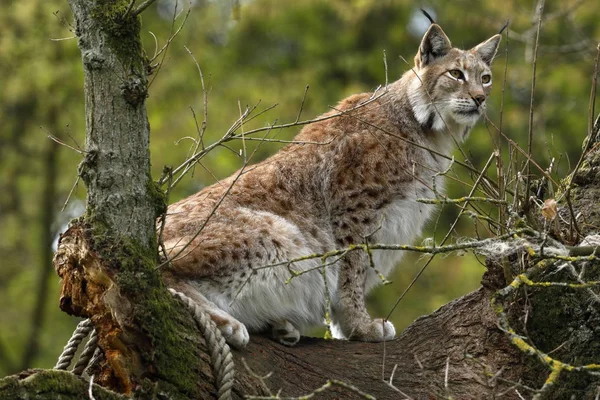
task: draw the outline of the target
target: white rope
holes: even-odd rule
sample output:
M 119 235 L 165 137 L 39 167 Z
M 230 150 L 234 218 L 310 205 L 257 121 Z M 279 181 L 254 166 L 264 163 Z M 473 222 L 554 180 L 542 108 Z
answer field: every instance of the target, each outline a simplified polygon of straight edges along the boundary
M 218 400 L 231 400 L 231 392 L 233 387 L 235 374 L 233 358 L 230 349 L 221 333 L 208 314 L 191 299 L 181 292 L 169 289 L 172 294 L 183 302 L 193 313 L 194 318 L 206 342 L 210 355 L 216 383 Z M 91 336 L 72 371 L 76 375 L 81 375 L 85 369 L 94 365 L 101 355 L 98 345 L 98 335 L 92 324 L 90 318 L 80 322 L 62 352 L 54 369 L 67 370 L 80 344 L 91 332 Z
M 91 376 L 90 370 L 104 357 L 104 355 L 98 346 L 97 348 L 96 346 L 95 352 L 94 352 L 92 357 L 84 371 L 84 372 L 88 374 L 88 376 Z
M 79 346 L 82 341 L 94 328 L 92 324 L 90 319 L 86 319 L 78 324 L 72 336 L 67 343 L 64 348 L 54 368 L 54 369 L 65 370 L 69 367 L 76 352 Z
M 194 318 L 200 330 L 206 341 L 211 358 L 213 370 L 218 390 L 218 400 L 227 400 L 231 399 L 231 391 L 233 387 L 235 373 L 233 359 L 230 349 L 220 331 L 207 313 L 190 298 L 184 294 L 169 288 L 169 290 L 173 295 L 183 301 L 185 305 L 193 311 Z
M 84 371 L 88 365 L 92 365 L 90 361 L 95 353 L 98 349 L 98 337 L 97 330 L 93 329 L 92 333 L 72 371 L 73 374 L 80 376 Z

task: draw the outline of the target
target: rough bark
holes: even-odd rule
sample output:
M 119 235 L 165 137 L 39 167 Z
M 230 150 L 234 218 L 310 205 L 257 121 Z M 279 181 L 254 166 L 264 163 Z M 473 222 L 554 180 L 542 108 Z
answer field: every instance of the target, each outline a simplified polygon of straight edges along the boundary
M 395 340 L 385 344 L 365 343 L 305 338 L 294 348 L 283 347 L 265 338 L 253 338 L 247 350 L 237 354 L 237 360 L 243 356 L 251 370 L 260 375 L 273 371 L 273 376 L 266 381 L 273 393 L 282 388 L 282 394 L 298 396 L 309 393 L 323 384 L 328 379 L 336 379 L 350 384 L 378 399 L 396 399 L 401 398 L 399 393 L 383 382 L 382 377 L 389 382 L 392 370 L 396 367 L 392 382 L 395 387 L 416 399 L 442 398 L 450 395 L 456 398 L 493 398 L 493 394 L 502 392 L 512 385 L 492 380 L 488 382 L 489 374 L 504 369 L 503 378 L 518 381 L 521 371 L 520 362 L 521 356 L 496 326 L 496 319 L 489 305 L 489 291 L 482 288 L 444 306 L 432 314 L 418 319 Z M 342 387 L 335 387 L 317 398 L 330 398 L 357 399 L 362 397 Z M 248 381 L 254 379 L 243 373 L 238 379 L 245 384 L 238 388 L 237 394 L 254 394 Z M 447 361 L 449 366 L 447 381 L 445 377 Z
M 537 348 L 556 359 L 574 366 L 597 364 L 600 360 L 600 303 L 597 296 L 599 292 L 597 285 L 593 290 L 597 295 L 592 295 L 586 290 L 576 290 L 557 287 L 533 288 L 524 291 L 513 307 L 514 318 L 514 327 L 518 332 L 526 334 Z M 600 234 L 600 208 L 598 204 L 600 197 L 600 114 L 596 119 L 591 136 L 584 141 L 583 150 L 585 154 L 580 168 L 571 174 L 572 183 L 571 198 L 573 213 L 569 212 L 569 207 L 566 201 L 562 201 L 560 213 L 562 221 L 571 221 L 571 214 L 577 216 L 579 233 L 567 223 L 563 223 L 556 236 L 567 242 L 582 240 L 587 235 Z M 600 392 L 600 376 L 594 376 L 584 372 L 573 372 L 560 375 L 554 388 L 545 395 L 544 399 L 597 399 Z M 532 387 L 540 387 L 548 376 L 548 367 L 535 358 L 528 358 L 525 363 L 523 381 Z M 541 277 L 541 281 L 566 282 L 576 282 L 566 267 Z M 594 262 L 580 270 L 582 279 L 587 282 L 600 281 L 600 263 Z M 526 327 L 522 322 L 526 314 Z
M 147 65 L 139 37 L 140 24 L 139 19 L 125 16 L 129 1 L 94 1 L 70 0 L 70 4 L 76 21 L 76 30 L 84 68 L 84 85 L 86 112 L 86 155 L 79 168 L 79 173 L 88 188 L 86 213 L 89 219 L 97 220 L 109 227 L 113 235 L 124 238 L 133 238 L 145 252 L 155 249 L 154 221 L 162 206 L 155 190 L 150 190 L 153 184 L 150 174 L 149 141 L 149 127 L 145 105 L 147 94 Z

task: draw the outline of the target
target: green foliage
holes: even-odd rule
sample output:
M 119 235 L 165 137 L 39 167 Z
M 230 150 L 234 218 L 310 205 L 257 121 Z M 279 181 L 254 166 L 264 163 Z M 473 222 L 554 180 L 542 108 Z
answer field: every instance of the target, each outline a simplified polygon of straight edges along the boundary
M 152 77 L 147 103 L 150 122 L 153 175 L 158 179 L 165 165 L 178 166 L 194 146 L 188 138 L 198 135 L 190 106 L 201 124 L 203 113 L 203 95 L 196 65 L 183 46 L 188 47 L 203 70 L 208 96 L 208 118 L 204 143 L 213 143 L 248 106 L 263 110 L 277 103 L 277 107 L 251 121 L 243 130 L 296 119 L 306 86 L 310 86 L 300 118 L 311 119 L 353 92 L 370 91 L 387 80 L 382 51 L 387 55 L 389 81 L 395 80 L 410 67 L 422 33 L 410 28 L 420 13 L 411 1 L 298 0 L 293 2 L 255 0 L 242 3 L 240 20 L 233 19 L 227 2 L 197 1 L 184 28 L 156 62 L 164 62 Z M 40 125 L 72 147 L 83 146 L 85 130 L 81 58 L 74 39 L 54 41 L 48 39 L 72 36 L 68 6 L 63 0 L 40 2 L 23 0 L 4 7 L 0 17 L 0 86 L 2 90 L 0 135 L 0 303 L 4 305 L 0 313 L 0 376 L 22 369 L 19 362 L 24 351 L 41 268 L 52 268 L 41 255 L 48 244 L 40 241 L 40 232 L 49 229 L 56 233 L 70 217 L 59 212 L 74 182 L 81 155 L 61 145 L 58 156 L 59 173 L 55 198 L 46 198 L 39 176 L 46 168 L 43 155 L 52 147 Z M 569 18 L 559 17 L 544 23 L 538 61 L 533 146 L 534 159 L 544 168 L 556 157 L 554 176 L 563 176 L 577 161 L 587 127 L 588 103 L 595 45 L 600 33 L 594 2 L 583 2 Z M 531 50 L 524 32 L 531 28 L 531 4 L 513 0 L 501 2 L 441 1 L 429 1 L 436 18 L 456 46 L 468 48 L 495 34 L 508 17 L 512 20 L 509 41 L 504 38 L 494 66 L 494 89 L 487 109 L 490 120 L 498 126 L 502 109 L 502 130 L 526 149 L 531 89 Z M 437 258 L 391 316 L 398 329 L 408 325 L 413 319 L 478 286 L 482 268 L 472 256 Z M 243 143 L 235 142 L 213 152 L 169 194 L 171 203 L 239 169 L 244 159 L 238 155 Z M 51 367 L 76 323 L 57 309 L 59 281 L 52 275 L 45 324 L 40 332 L 40 353 L 30 366 Z M 390 280 L 395 282 L 372 294 L 370 306 L 373 315 L 386 316 L 395 300 L 425 261 L 410 255 Z M 149 57 L 155 53 L 154 33 L 160 49 L 182 21 L 184 13 L 173 23 L 156 11 L 168 2 L 160 2 L 143 13 L 141 22 L 142 44 Z M 465 148 L 474 165 L 481 167 L 492 153 L 494 141 L 500 141 L 506 162 L 508 158 L 507 145 L 490 123 L 481 123 L 473 132 Z M 439 242 L 458 212 L 455 206 L 446 205 L 429 233 Z M 460 181 L 473 181 L 467 172 L 457 167 L 451 174 L 450 197 L 463 196 L 468 190 Z M 265 158 L 279 148 L 281 144 L 246 142 L 247 155 L 255 151 L 252 162 Z M 463 217 L 454 236 L 488 234 L 483 226 Z M 565 9 L 573 2 L 546 1 L 546 15 Z M 269 138 L 291 139 L 299 128 L 271 131 Z M 49 208 L 54 214 L 55 226 L 43 226 L 42 212 Z M 73 204 L 86 198 L 82 184 L 69 201 Z

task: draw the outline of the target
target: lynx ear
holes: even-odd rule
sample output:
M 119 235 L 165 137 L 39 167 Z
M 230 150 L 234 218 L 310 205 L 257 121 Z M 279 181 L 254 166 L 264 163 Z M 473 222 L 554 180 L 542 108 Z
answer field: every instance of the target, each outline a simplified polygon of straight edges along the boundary
M 492 62 L 496 54 L 502 37 L 500 34 L 496 34 L 496 35 L 474 47 L 471 51 L 478 54 L 485 63 L 489 66 Z
M 418 69 L 422 68 L 432 62 L 436 59 L 442 57 L 447 54 L 452 47 L 450 41 L 439 25 L 435 24 L 432 24 L 422 39 L 419 49 L 415 58 L 415 64 Z

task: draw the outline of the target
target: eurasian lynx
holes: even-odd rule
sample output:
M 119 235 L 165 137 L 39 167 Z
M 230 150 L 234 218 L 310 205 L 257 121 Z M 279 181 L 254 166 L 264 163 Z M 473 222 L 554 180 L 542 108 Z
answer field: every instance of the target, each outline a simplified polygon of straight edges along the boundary
M 377 95 L 366 93 L 348 97 L 326 116 L 342 112 L 341 116 L 319 121 L 304 127 L 294 140 L 304 144 L 290 144 L 268 159 L 212 186 L 169 207 L 164 230 L 164 243 L 173 262 L 162 274 L 167 285 L 188 295 L 209 313 L 229 343 L 237 347 L 244 346 L 249 340 L 248 331 L 272 329 L 275 337 L 284 344 L 293 345 L 299 340 L 300 332 L 307 327 L 323 324 L 328 289 L 333 335 L 337 337 L 374 342 L 394 339 L 395 329 L 389 321 L 370 318 L 365 306 L 365 293 L 380 281 L 365 251 L 349 252 L 322 274 L 319 258 L 296 263 L 291 266 L 295 271 L 313 270 L 295 277 L 286 283 L 291 276 L 286 264 L 263 269 L 259 267 L 317 253 L 322 253 L 357 243 L 409 243 L 418 237 L 434 206 L 416 202 L 415 198 L 434 197 L 433 180 L 437 191 L 442 189 L 442 177 L 435 174 L 448 168 L 449 160 L 439 154 L 449 155 L 457 142 L 463 141 L 484 110 L 492 85 L 490 66 L 502 37 L 498 34 L 467 51 L 454 48 L 440 27 L 433 23 L 424 35 L 415 59 L 415 67 Z M 372 261 L 380 273 L 387 275 L 400 260 L 402 251 L 373 252 Z

